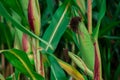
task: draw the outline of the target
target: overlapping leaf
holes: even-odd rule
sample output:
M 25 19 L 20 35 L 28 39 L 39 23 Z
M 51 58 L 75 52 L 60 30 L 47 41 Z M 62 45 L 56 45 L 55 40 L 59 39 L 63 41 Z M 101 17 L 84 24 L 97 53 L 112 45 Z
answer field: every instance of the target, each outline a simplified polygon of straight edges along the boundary
M 10 49 L 12 50 L 4 50 L 0 51 L 2 53 L 3 53 L 10 63 L 17 69 L 24 74 L 25 74 L 30 77 L 32 78 L 30 79 L 36 80 L 41 79 L 39 80 L 43 80 L 43 77 L 35 72 L 33 69 L 33 68 L 25 52 L 24 52 L 20 50 L 14 49 Z
M 58 59 L 58 62 L 63 69 L 70 75 L 77 80 L 84 80 L 84 76 L 83 78 L 82 73 L 81 75 L 79 71 L 78 71 L 72 66 L 67 63 L 63 62 L 63 61 Z
M 22 25 L 10 16 L 10 15 L 7 11 L 3 6 L 0 1 L 0 15 L 7 19 L 8 20 L 15 25 L 15 27 L 22 31 L 23 32 L 41 41 L 41 43 L 44 43 L 42 44 L 47 45 L 47 42 L 37 36 L 33 33 L 27 29 Z M 50 44 L 49 46 L 51 46 Z
M 68 15 L 69 15 L 69 11 L 68 10 L 70 5 L 70 1 L 69 0 L 65 0 L 67 1 L 61 5 L 63 6 L 58 7 L 60 8 L 58 9 L 53 17 L 50 25 L 45 32 L 43 36 L 43 39 L 48 42 L 48 45 L 46 45 L 42 43 L 41 44 L 41 45 L 45 50 L 46 51 L 50 53 L 53 53 L 56 48 L 59 41 L 61 37 L 66 29 L 69 22 L 69 18 L 70 19 Z M 51 44 L 53 48 L 54 49 L 52 49 L 48 46 Z
M 56 60 L 53 56 L 48 55 L 48 59 L 50 64 L 51 72 L 51 78 L 50 76 L 51 80 L 67 80 L 67 78 L 64 72 Z
M 93 39 L 97 39 L 98 38 L 99 30 L 102 18 L 104 17 L 106 9 L 106 0 L 103 0 L 101 6 L 98 16 L 98 20 L 95 30 L 93 32 Z

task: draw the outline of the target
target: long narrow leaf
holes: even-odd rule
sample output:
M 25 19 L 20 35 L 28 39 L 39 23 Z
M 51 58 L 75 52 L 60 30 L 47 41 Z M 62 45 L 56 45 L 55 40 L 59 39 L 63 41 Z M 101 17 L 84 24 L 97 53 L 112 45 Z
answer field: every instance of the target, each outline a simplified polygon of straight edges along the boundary
M 118 24 L 120 24 L 120 21 L 111 21 L 113 22 L 109 22 L 111 23 L 104 26 L 103 27 L 100 31 L 99 36 L 100 37 L 109 32 L 112 31 L 113 28 L 117 27 Z
M 94 40 L 98 38 L 99 30 L 101 21 L 105 14 L 106 8 L 106 0 L 103 0 L 101 6 L 100 11 L 98 15 L 98 20 L 95 30 L 93 32 L 93 38 Z
M 20 23 L 16 22 L 16 20 L 11 17 L 7 11 L 3 6 L 0 1 L 0 15 L 1 15 L 8 20 L 12 22 L 10 23 L 13 23 L 15 26 L 17 28 L 23 32 L 39 40 L 45 45 L 49 44 L 48 43 L 42 39 L 37 36 L 33 33 L 27 29 L 22 25 Z M 50 43 L 49 46 L 51 49 Z
M 49 55 L 48 54 L 48 59 L 50 64 L 51 72 L 52 72 L 51 75 L 51 80 L 67 80 L 66 76 L 64 72 L 60 66 L 57 61 L 53 56 Z
M 20 3 L 22 7 L 22 10 L 27 21 L 27 18 L 28 14 L 27 16 L 28 11 L 27 13 L 28 9 L 27 11 L 28 5 L 28 1 L 30 0 L 19 0 Z
M 68 10 L 70 5 L 70 1 L 67 0 L 63 5 L 59 7 L 59 8 L 56 12 L 52 19 L 52 21 L 50 25 L 45 32 L 43 36 L 43 39 L 48 42 L 48 43 L 47 47 L 46 45 L 42 43 L 41 45 L 45 50 L 46 51 L 50 53 L 53 53 L 56 48 L 59 41 L 61 37 L 66 29 L 69 22 Z M 51 49 L 50 49 L 49 45 L 51 44 L 53 46 L 53 50 Z
M 21 72 L 24 74 L 25 74 L 30 77 L 34 80 L 41 79 L 39 80 L 43 80 L 43 77 L 35 72 L 34 71 L 32 66 L 25 52 L 15 49 L 10 49 L 12 50 L 4 50 L 0 51 L 0 53 L 3 53 L 10 63 Z
M 114 80 L 118 80 L 118 79 L 120 75 L 120 64 L 119 64 L 115 72 L 114 76 Z

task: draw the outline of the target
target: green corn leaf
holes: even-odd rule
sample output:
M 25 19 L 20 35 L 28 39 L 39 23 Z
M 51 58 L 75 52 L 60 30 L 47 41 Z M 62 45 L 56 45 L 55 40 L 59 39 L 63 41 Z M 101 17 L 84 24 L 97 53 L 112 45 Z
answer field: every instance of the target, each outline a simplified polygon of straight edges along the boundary
M 23 13 L 27 21 L 28 17 L 28 0 L 19 0 L 20 3 L 22 8 Z
M 24 52 L 20 50 L 15 49 L 11 49 L 9 50 L 1 50 L 0 53 L 3 53 L 9 62 L 16 68 L 21 72 L 24 74 L 25 74 L 30 77 L 31 77 L 32 80 L 37 80 L 38 79 L 43 80 L 43 77 L 35 72 L 33 69 L 33 68 L 25 52 Z
M 19 5 L 19 1 L 21 0 L 10 0 L 12 1 L 6 0 L 1 0 L 1 2 L 7 9 L 8 12 L 11 8 L 13 10 L 21 16 L 23 17 L 21 6 Z
M 118 36 L 104 36 L 102 37 L 110 40 L 120 40 L 120 37 Z
M 45 0 L 47 1 L 47 7 L 48 5 L 47 9 L 47 13 L 48 11 L 51 17 L 53 15 L 53 11 L 55 6 L 55 4 L 54 0 Z M 49 5 L 50 4 L 52 5 Z
M 1 3 L 0 1 L 0 15 L 7 19 L 8 20 L 15 25 L 16 29 L 17 28 L 23 32 L 41 41 L 41 43 L 44 43 L 42 44 L 47 45 L 47 42 L 37 36 L 33 33 L 27 29 L 22 25 L 10 16 L 6 9 L 5 9 Z M 49 43 L 49 45 L 51 49 L 51 45 Z
M 20 79 L 20 71 L 16 69 L 15 70 L 14 75 L 15 73 L 15 79 L 18 80 Z
M 100 37 L 104 35 L 113 30 L 113 28 L 117 27 L 118 24 L 120 24 L 120 21 L 110 21 L 109 24 L 107 24 L 104 26 L 103 27 L 100 31 L 99 36 Z
M 65 38 L 69 40 L 69 41 L 73 41 L 73 39 L 72 30 L 69 28 L 67 28 L 63 36 L 63 38 Z
M 117 10 L 115 10 L 115 14 L 113 18 L 114 18 L 115 21 L 118 17 L 120 13 L 120 1 L 117 6 Z
M 115 72 L 114 76 L 114 80 L 118 80 L 120 75 L 120 64 L 119 64 Z
M 93 40 L 97 39 L 98 37 L 100 25 L 101 21 L 105 14 L 106 8 L 106 0 L 102 0 L 102 2 L 99 14 L 98 15 L 98 20 L 95 30 L 93 32 L 92 37 L 93 35 Z
M 22 44 L 21 46 L 22 42 L 22 37 L 23 33 L 19 30 L 20 29 L 14 28 L 16 34 L 15 34 L 14 47 L 14 48 L 18 49 L 22 49 Z M 17 21 L 19 24 L 21 22 L 21 18 L 15 11 L 11 10 L 12 18 L 16 20 L 14 21 Z
M 43 14 L 42 13 L 42 18 L 41 23 L 42 27 L 45 27 L 43 26 L 49 22 L 53 15 L 53 13 L 56 7 L 55 5 L 55 1 L 53 0 L 46 0 L 47 6 L 46 10 L 45 8 Z M 50 4 L 51 4 L 51 5 L 50 6 Z
M 46 51 L 49 53 L 53 53 L 56 48 L 59 41 L 61 37 L 65 31 L 67 27 L 69 22 L 69 18 L 68 13 L 69 15 L 68 10 L 70 5 L 70 1 L 69 0 L 65 0 L 67 1 L 61 5 L 63 6 L 60 6 L 53 17 L 50 25 L 45 32 L 43 36 L 43 39 L 48 42 L 48 45 L 46 45 L 42 43 L 41 45 L 45 50 Z M 53 47 L 53 49 L 50 49 L 49 45 L 51 44 Z
M 7 44 L 7 47 L 10 48 L 11 48 L 12 44 L 12 35 L 9 27 L 7 27 L 9 26 L 5 24 L 0 22 L 0 34 L 1 42 Z
M 23 13 L 28 10 L 27 9 L 27 7 L 25 11 L 25 8 L 23 11 L 23 7 L 24 5 L 27 6 L 26 1 L 27 0 L 24 0 L 24 4 L 20 5 L 20 4 L 22 0 L 12 0 L 10 1 L 6 0 L 2 0 L 1 3 L 5 6 L 3 7 L 7 8 L 7 10 L 10 14 L 11 10 L 10 12 L 11 8 L 13 10 L 21 17 L 23 25 L 26 25 L 24 26 L 28 25 L 27 16 Z
M 53 55 L 48 55 L 48 59 L 50 64 L 51 72 L 51 80 L 67 80 L 66 76 L 64 72 L 60 66 L 57 61 L 54 57 Z

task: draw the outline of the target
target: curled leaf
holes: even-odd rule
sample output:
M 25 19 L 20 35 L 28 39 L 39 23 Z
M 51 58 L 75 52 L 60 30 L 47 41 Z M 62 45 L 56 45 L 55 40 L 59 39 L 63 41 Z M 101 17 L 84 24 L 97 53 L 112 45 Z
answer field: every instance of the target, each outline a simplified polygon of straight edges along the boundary
M 72 66 L 66 63 L 61 60 L 58 59 L 58 62 L 63 69 L 70 75 L 77 80 L 84 80 L 84 77 L 82 75 L 82 73 L 81 75 L 79 71 L 78 71 Z

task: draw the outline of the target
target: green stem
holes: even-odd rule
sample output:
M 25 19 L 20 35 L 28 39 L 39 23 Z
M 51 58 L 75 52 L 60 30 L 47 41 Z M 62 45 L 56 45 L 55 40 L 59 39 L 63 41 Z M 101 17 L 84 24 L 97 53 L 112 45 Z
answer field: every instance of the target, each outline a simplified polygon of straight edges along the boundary
M 34 56 L 35 68 L 37 72 L 38 73 L 42 75 L 43 77 L 44 75 L 44 68 L 42 59 L 42 55 L 39 51 L 39 40 L 35 39 L 33 39 L 33 52 Z
M 100 52 L 98 42 L 96 39 L 94 43 L 95 53 L 95 61 L 94 74 L 94 80 L 102 80 L 102 73 L 101 60 Z
M 39 69 L 38 68 L 40 64 L 37 62 L 41 59 L 39 59 L 39 54 L 37 54 L 37 43 L 38 43 L 36 39 L 32 38 L 32 48 L 34 57 L 35 67 L 36 70 L 39 74 Z M 37 58 L 37 56 L 38 56 L 38 57 Z

